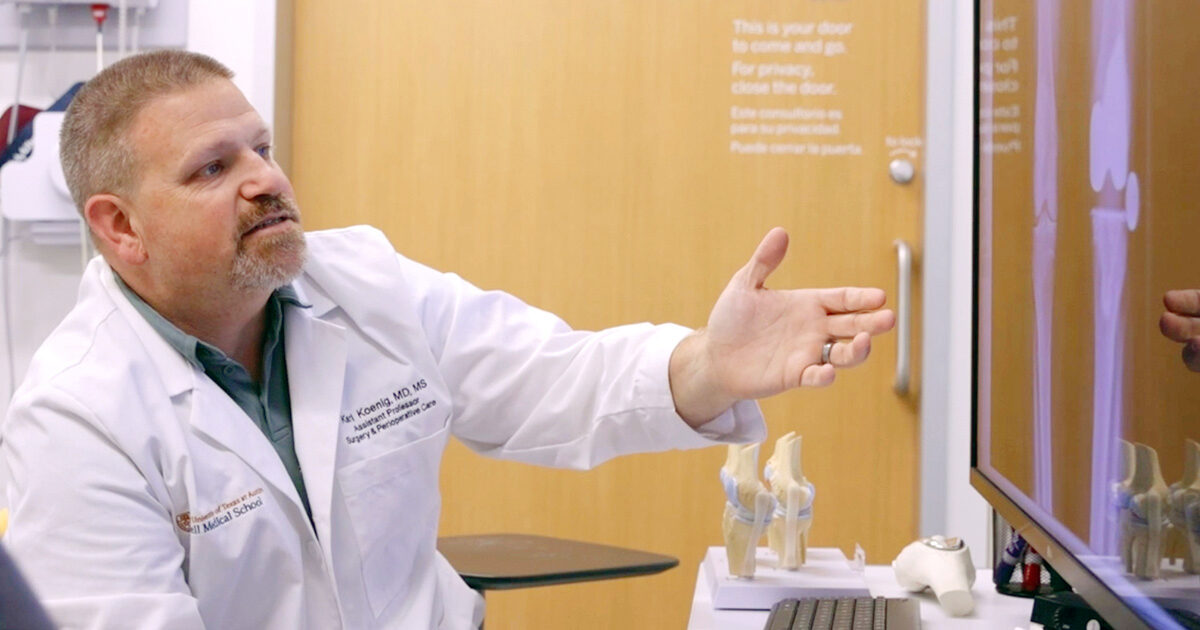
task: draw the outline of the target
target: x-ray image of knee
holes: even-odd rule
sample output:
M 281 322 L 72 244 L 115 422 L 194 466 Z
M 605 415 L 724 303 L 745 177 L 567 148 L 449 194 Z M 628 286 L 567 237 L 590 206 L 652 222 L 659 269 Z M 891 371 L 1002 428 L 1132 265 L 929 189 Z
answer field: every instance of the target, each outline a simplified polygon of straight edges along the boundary
M 1058 204 L 1058 129 L 1056 115 L 1056 54 L 1055 35 L 1059 26 L 1058 3 L 1054 0 L 1039 0 L 1037 7 L 1037 74 L 1034 137 L 1033 209 L 1035 217 L 1033 245 L 1033 273 L 1035 327 L 1033 424 L 1034 486 L 1032 496 L 1037 503 L 1048 510 L 1053 510 L 1052 407 L 1051 390 L 1052 335 Z
M 1089 514 L 1089 544 L 1097 553 L 1116 554 L 1118 533 L 1112 518 L 1109 489 L 1119 480 L 1118 443 L 1123 427 L 1124 290 L 1126 277 L 1128 238 L 1137 225 L 1139 197 L 1137 176 L 1129 170 L 1131 124 L 1131 83 L 1128 46 L 1129 30 L 1132 26 L 1131 7 L 1127 1 L 1097 2 L 1092 16 L 1099 28 L 1094 52 L 1093 101 L 1090 125 L 1090 185 L 1097 194 L 1096 206 L 1091 210 L 1092 226 L 1094 305 L 1093 427 L 1092 446 L 1091 506 Z

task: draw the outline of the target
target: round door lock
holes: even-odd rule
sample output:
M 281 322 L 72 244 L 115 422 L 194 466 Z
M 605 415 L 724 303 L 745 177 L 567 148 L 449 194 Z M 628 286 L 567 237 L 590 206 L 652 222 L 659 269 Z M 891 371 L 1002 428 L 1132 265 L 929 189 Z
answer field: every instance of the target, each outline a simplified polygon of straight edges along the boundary
M 912 181 L 915 175 L 915 167 L 908 159 L 893 159 L 889 164 L 889 172 L 892 179 L 899 184 L 907 184 Z

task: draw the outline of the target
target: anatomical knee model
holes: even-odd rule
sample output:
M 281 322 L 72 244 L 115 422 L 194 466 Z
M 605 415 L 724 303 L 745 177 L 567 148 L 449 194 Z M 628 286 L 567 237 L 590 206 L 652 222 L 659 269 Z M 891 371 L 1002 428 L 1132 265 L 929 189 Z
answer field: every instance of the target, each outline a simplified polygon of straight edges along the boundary
M 1170 486 L 1168 516 L 1184 546 L 1183 557 L 1184 571 L 1193 574 L 1200 573 L 1200 444 L 1192 440 L 1186 440 L 1185 450 L 1184 473 L 1182 480 Z
M 1144 578 L 1158 578 L 1161 571 L 1161 561 L 1164 535 L 1167 522 L 1166 515 L 1168 488 L 1161 475 L 1157 453 L 1147 445 L 1138 443 L 1135 447 L 1134 473 L 1130 488 L 1128 515 L 1123 514 L 1123 524 L 1127 522 L 1129 527 L 1121 527 L 1121 555 L 1125 562 L 1125 571 Z
M 758 443 L 744 446 L 729 445 L 726 463 L 719 472 L 726 497 L 722 526 L 730 575 L 752 579 L 756 566 L 755 557 L 757 545 L 772 517 L 775 507 L 775 499 L 757 478 Z
M 815 494 L 814 486 L 804 478 L 801 465 L 801 437 L 790 432 L 777 440 L 773 454 L 768 460 L 764 469 L 764 474 L 777 504 L 776 511 L 768 529 L 768 544 L 778 557 L 779 567 L 794 570 L 806 562 L 807 536 L 812 524 L 812 507 Z
M 934 592 L 945 612 L 952 616 L 963 616 L 973 611 L 973 596 L 971 591 L 976 575 L 969 551 L 960 538 L 934 536 L 911 543 L 903 549 L 893 562 L 894 575 L 901 587 L 912 592 L 918 592 L 928 587 Z

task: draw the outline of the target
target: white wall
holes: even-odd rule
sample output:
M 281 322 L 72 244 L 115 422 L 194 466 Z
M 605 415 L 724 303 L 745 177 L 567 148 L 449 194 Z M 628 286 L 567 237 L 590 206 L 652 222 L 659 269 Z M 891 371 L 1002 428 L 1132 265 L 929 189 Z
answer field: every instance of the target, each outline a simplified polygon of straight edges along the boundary
M 73 305 L 81 267 L 79 247 L 43 246 L 17 240 L 0 264 L 0 273 L 6 265 L 12 282 L 8 296 L 0 295 L 0 303 L 7 301 L 11 315 L 12 348 L 0 333 L 0 418 L 6 413 L 9 394 L 9 356 L 14 366 L 14 380 L 19 383 L 32 353 Z M 274 108 L 275 0 L 191 0 L 188 11 L 188 49 L 210 55 L 229 66 L 236 74 L 235 81 L 267 122 L 272 123 Z M 28 56 L 22 84 L 22 103 L 44 108 L 76 81 L 88 78 L 95 70 L 95 56 L 91 52 L 59 51 L 52 60 L 47 52 L 31 51 Z M 11 51 L 0 55 L 0 102 L 9 103 L 15 93 L 18 57 Z M 7 484 L 6 467 L 0 465 L 0 488 Z M 4 493 L 0 491 L 0 508 L 6 504 Z M 12 7 L 0 5 L 0 9 L 8 10 Z
M 927 4 L 927 112 L 926 195 L 923 272 L 925 303 L 923 350 L 921 535 L 941 533 L 965 537 L 976 565 L 985 566 L 990 562 L 990 508 L 969 484 L 971 399 L 972 231 L 973 8 L 970 3 L 930 0 Z
M 234 81 L 268 124 L 273 125 L 275 65 L 275 28 L 276 0 L 191 0 L 189 14 L 188 50 L 210 55 L 230 67 L 236 74 Z

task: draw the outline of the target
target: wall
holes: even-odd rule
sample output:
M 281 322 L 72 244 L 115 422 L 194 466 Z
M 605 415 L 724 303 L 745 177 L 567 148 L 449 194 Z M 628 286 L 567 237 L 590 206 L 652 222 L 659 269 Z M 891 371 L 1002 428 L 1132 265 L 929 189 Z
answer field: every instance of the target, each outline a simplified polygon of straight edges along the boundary
M 0 333 L 0 418 L 7 410 L 10 376 L 19 384 L 27 364 L 34 351 L 73 305 L 81 267 L 78 246 L 42 246 L 17 240 L 0 264 L 0 273 L 7 272 L 12 280 L 9 296 L 0 295 L 0 302 L 9 301 L 11 314 L 12 348 Z M 204 0 L 189 3 L 187 49 L 212 55 L 236 72 L 235 82 L 269 124 L 273 123 L 275 66 L 275 0 Z M 29 52 L 22 87 L 22 103 L 44 108 L 74 82 L 91 76 L 95 69 L 94 52 L 59 51 L 52 60 L 48 52 Z M 0 53 L 0 101 L 7 103 L 15 92 L 17 71 L 17 55 L 10 50 Z M 6 467 L 0 465 L 0 488 L 7 483 Z M 0 508 L 6 505 L 7 498 L 0 491 Z M 14 369 L 10 374 L 8 359 L 11 355 Z M 105 61 L 112 61 L 111 52 Z
M 925 285 L 924 331 L 942 331 L 946 334 L 923 334 L 922 460 L 921 535 L 943 534 L 964 536 L 977 566 L 989 564 L 990 508 L 969 484 L 971 399 L 972 238 L 973 30 L 974 13 L 970 3 L 930 1 L 927 16 L 928 65 L 926 159 L 925 258 L 922 263 Z

